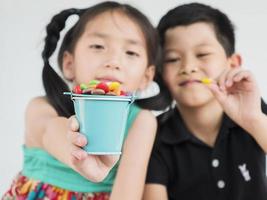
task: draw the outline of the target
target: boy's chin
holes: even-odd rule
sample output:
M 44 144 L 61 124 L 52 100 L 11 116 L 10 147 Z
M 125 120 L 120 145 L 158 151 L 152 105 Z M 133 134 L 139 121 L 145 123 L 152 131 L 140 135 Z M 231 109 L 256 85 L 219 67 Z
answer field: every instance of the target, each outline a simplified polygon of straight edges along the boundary
M 176 100 L 180 106 L 191 108 L 200 108 L 207 105 L 216 99 L 211 95 L 200 95 L 198 96 L 181 96 L 178 98 L 176 98 Z

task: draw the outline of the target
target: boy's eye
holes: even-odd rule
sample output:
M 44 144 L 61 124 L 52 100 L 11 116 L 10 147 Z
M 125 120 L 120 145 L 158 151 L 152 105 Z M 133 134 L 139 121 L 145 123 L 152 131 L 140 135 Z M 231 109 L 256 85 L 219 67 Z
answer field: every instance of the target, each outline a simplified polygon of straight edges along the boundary
M 197 57 L 200 58 L 205 57 L 211 54 L 209 53 L 201 53 L 197 54 Z
M 104 46 L 102 45 L 97 44 L 93 44 L 89 46 L 90 48 L 100 50 L 100 49 L 104 49 Z
M 180 61 L 180 58 L 166 58 L 164 61 L 164 63 L 172 63 Z
M 133 51 L 126 51 L 126 54 L 130 56 L 139 57 L 139 54 Z

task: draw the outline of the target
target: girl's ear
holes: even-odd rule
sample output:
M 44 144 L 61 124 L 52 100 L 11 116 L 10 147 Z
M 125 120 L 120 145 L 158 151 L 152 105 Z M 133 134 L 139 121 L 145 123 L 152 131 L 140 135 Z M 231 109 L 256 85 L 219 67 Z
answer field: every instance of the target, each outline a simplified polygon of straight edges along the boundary
M 70 52 L 66 51 L 63 54 L 62 66 L 63 72 L 64 77 L 69 81 L 73 81 L 74 77 L 75 77 L 74 64 L 74 60 L 73 56 Z
M 232 68 L 241 67 L 242 63 L 242 58 L 238 53 L 237 55 L 236 53 L 232 55 L 229 59 L 230 63 L 230 67 Z
M 139 90 L 143 90 L 146 89 L 150 82 L 154 80 L 153 79 L 155 74 L 155 67 L 156 66 L 152 65 L 148 67 L 147 66 L 143 79 L 142 78 L 141 83 L 139 87 Z

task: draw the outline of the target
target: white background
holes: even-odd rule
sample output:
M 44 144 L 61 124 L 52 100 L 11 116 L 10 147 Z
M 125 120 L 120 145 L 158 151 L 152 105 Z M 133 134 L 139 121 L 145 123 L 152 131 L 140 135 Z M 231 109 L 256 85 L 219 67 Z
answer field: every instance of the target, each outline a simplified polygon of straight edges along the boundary
M 89 0 L 4 0 L 0 0 L 0 103 L 0 125 L 1 129 L 0 148 L 0 197 L 11 183 L 12 179 L 22 166 L 22 156 L 21 145 L 23 144 L 24 126 L 24 112 L 26 104 L 32 97 L 43 94 L 41 78 L 42 62 L 40 54 L 43 47 L 43 39 L 45 35 L 45 27 L 53 15 L 63 9 L 73 7 L 84 8 L 101 1 Z M 262 96 L 267 100 L 267 81 L 266 77 L 267 67 L 267 28 L 266 24 L 267 14 L 267 1 L 263 0 L 243 1 L 245 0 L 207 0 L 205 1 L 200 1 L 216 7 L 227 13 L 236 26 L 237 50 L 243 57 L 243 66 L 253 71 L 257 79 L 262 92 Z M 133 0 L 127 2 L 143 11 L 151 20 L 154 25 L 157 25 L 159 19 L 169 9 L 180 4 L 191 1 L 165 0 Z

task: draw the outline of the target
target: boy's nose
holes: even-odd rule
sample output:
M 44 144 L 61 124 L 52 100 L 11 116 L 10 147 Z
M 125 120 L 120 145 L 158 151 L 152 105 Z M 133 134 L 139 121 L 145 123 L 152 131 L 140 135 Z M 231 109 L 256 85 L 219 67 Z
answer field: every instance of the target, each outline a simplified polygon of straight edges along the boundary
M 187 60 L 183 62 L 181 67 L 180 66 L 179 74 L 184 75 L 185 75 L 197 72 L 199 71 L 199 69 L 196 65 L 196 63 L 191 61 L 189 63 L 189 60 Z
M 179 74 L 182 75 L 189 75 L 189 74 L 198 72 L 198 68 L 196 67 L 194 68 L 182 68 L 179 70 Z

